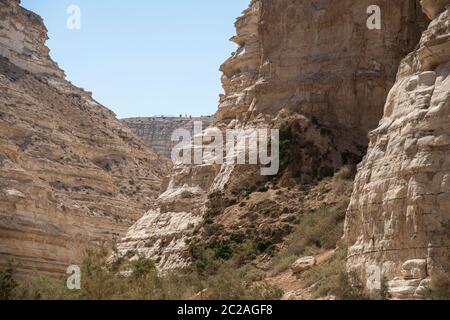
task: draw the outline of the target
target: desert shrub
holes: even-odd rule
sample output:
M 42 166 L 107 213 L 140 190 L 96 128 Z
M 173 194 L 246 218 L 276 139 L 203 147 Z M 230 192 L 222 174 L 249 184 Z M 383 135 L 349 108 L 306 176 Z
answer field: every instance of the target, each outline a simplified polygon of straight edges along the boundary
M 273 245 L 272 241 L 267 239 L 262 239 L 264 240 L 260 240 L 257 244 L 257 250 L 262 253 L 263 252 L 264 252 L 268 249 Z
M 87 252 L 81 266 L 81 290 L 69 291 L 66 287 L 66 279 L 57 279 L 51 280 L 40 277 L 19 285 L 13 280 L 14 269 L 0 270 L 1 299 L 22 299 L 45 300 L 51 299 L 108 300 L 172 300 L 189 299 L 206 289 L 206 298 L 214 300 L 221 299 L 248 299 L 252 300 L 269 299 L 279 299 L 283 294 L 281 290 L 264 282 L 264 274 L 258 269 L 247 263 L 239 264 L 248 259 L 250 253 L 255 251 L 254 245 L 242 244 L 238 252 L 230 256 L 231 246 L 217 244 L 216 248 L 204 248 L 198 249 L 196 261 L 191 268 L 165 273 L 159 273 L 153 261 L 142 257 L 133 261 L 121 260 L 112 268 L 106 263 L 107 257 L 106 251 L 92 252 Z M 204 268 L 198 268 L 198 262 L 204 263 Z
M 448 223 L 443 225 L 443 230 L 446 230 L 445 235 L 448 239 L 444 239 L 444 243 L 447 248 L 447 258 L 439 271 L 434 271 L 431 277 L 431 282 L 423 294 L 426 299 L 433 300 L 450 300 L 450 250 L 449 252 L 450 244 L 450 224 Z
M 9 300 L 13 299 L 14 290 L 17 288 L 17 283 L 14 278 L 14 269 L 10 266 L 9 266 L 5 268 L 0 268 L 0 300 Z
M 337 243 L 343 234 L 343 228 L 345 217 L 345 211 L 349 202 L 345 201 L 332 207 L 324 207 L 318 210 L 305 215 L 301 219 L 300 223 L 297 227 L 288 243 L 287 250 L 287 255 L 301 255 L 317 249 L 323 249 L 327 250 L 334 249 Z
M 348 180 L 353 178 L 354 174 L 354 169 L 353 167 L 349 165 L 346 165 L 342 167 L 334 176 L 335 179 L 344 180 Z
M 249 208 L 251 211 L 259 213 L 265 216 L 270 216 L 268 217 L 276 218 L 282 215 L 283 211 L 280 205 L 275 202 L 272 200 L 267 199 L 253 205 Z
M 358 279 L 355 274 L 347 272 L 345 264 L 347 253 L 347 249 L 339 249 L 333 257 L 333 258 L 323 264 L 315 266 L 302 275 L 302 279 L 306 286 L 315 286 L 314 294 L 316 298 L 332 295 L 341 300 L 355 300 L 368 299 L 369 297 L 365 295 L 364 287 Z
M 204 219 L 211 222 L 211 218 L 212 219 L 218 216 L 223 213 L 225 209 L 236 204 L 238 204 L 237 203 L 236 199 L 231 199 L 227 197 L 221 192 L 213 192 L 208 195 L 208 198 L 207 209 L 204 215 Z
M 218 271 L 216 275 L 210 277 L 207 281 L 208 294 L 207 297 L 214 300 L 273 300 L 280 299 L 284 293 L 281 290 L 266 283 L 256 283 L 252 280 L 248 270 L 244 269 L 223 268 Z
M 277 275 L 289 269 L 299 256 L 318 253 L 316 251 L 335 249 L 343 234 L 343 228 L 345 217 L 345 210 L 347 207 L 347 201 L 344 201 L 332 207 L 324 207 L 316 211 L 307 214 L 302 217 L 299 224 L 294 231 L 287 242 L 285 248 L 281 251 L 277 253 L 273 259 L 271 270 L 271 275 Z
M 233 252 L 232 248 L 228 245 L 222 245 L 216 249 L 215 256 L 216 259 L 220 259 L 227 260 L 231 258 L 233 254 Z
M 204 230 L 205 228 L 205 233 L 207 236 L 211 236 L 215 235 L 224 229 L 224 226 L 219 224 L 208 224 L 210 225 L 205 225 Z
M 280 168 L 280 172 L 284 170 L 288 166 L 291 161 L 293 156 L 292 153 L 292 149 L 294 145 L 295 141 L 290 124 L 286 123 L 280 128 L 279 137 L 279 150 Z

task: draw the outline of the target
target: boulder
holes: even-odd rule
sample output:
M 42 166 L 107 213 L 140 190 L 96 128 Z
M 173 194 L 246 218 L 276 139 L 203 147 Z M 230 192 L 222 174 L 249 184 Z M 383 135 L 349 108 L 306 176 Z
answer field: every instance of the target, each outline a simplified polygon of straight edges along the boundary
M 295 274 L 301 273 L 308 270 L 314 266 L 316 265 L 316 261 L 315 257 L 311 256 L 307 256 L 309 257 L 304 257 L 297 260 L 291 267 L 292 272 Z

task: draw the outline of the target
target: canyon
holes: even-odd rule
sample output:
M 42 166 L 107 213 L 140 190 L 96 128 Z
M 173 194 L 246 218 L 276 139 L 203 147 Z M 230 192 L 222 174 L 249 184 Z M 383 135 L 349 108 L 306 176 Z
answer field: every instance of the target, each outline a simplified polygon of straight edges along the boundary
M 308 185 L 336 172 L 344 165 L 356 165 L 366 150 L 368 131 L 374 128 L 381 117 L 386 96 L 394 83 L 398 65 L 402 58 L 414 48 L 426 26 L 426 20 L 417 1 L 382 1 L 380 6 L 384 14 L 384 30 L 369 30 L 366 26 L 368 1 L 257 1 L 253 0 L 236 22 L 236 36 L 231 39 L 240 46 L 221 67 L 224 90 L 216 117 L 216 126 L 224 129 L 271 127 L 280 128 L 287 123 L 296 130 L 297 154 L 280 178 L 279 187 L 290 187 L 293 174 L 300 176 L 301 184 Z M 220 191 L 226 194 L 235 193 L 261 180 L 255 166 L 204 164 L 195 166 L 176 166 L 168 190 L 160 197 L 161 205 L 157 205 L 132 227 L 119 245 L 119 257 L 133 253 L 157 259 L 161 268 L 177 268 L 189 265 L 190 257 L 187 251 L 203 221 L 208 194 Z M 162 231 L 165 241 L 158 241 Z M 157 227 L 156 221 L 162 224 L 162 228 Z
M 64 77 L 64 72 L 49 58 L 49 50 L 44 45 L 47 31 L 41 18 L 19 6 L 19 1 L 1 0 L 0 5 L 0 263 L 3 267 L 13 260 L 22 276 L 37 273 L 53 276 L 65 273 L 68 265 L 80 263 L 86 250 L 111 246 L 114 241 L 124 236 L 127 230 L 149 206 L 150 202 L 159 194 L 163 179 L 170 169 L 169 163 L 138 140 L 127 127 L 121 124 L 112 112 L 95 101 L 89 93 L 70 84 Z
M 198 118 L 135 118 L 118 120 L 113 113 L 95 101 L 91 94 L 70 84 L 55 62 L 50 60 L 45 27 L 40 17 L 22 8 L 19 0 L 0 0 L 0 266 L 16 259 L 21 273 L 61 274 L 69 264 L 79 264 L 86 249 L 115 247 L 108 264 L 124 260 L 152 259 L 160 271 L 166 272 L 188 268 L 203 261 L 199 249 L 206 248 L 225 260 L 233 255 L 233 249 L 250 242 L 258 251 L 249 263 L 266 273 L 265 278 L 282 287 L 285 299 L 314 299 L 315 284 L 303 287 L 304 271 L 326 264 L 345 248 L 345 267 L 349 274 L 354 274 L 368 291 L 381 291 L 384 285 L 391 299 L 421 299 L 434 274 L 447 271 L 450 236 L 450 77 L 450 0 L 377 0 L 382 13 L 381 30 L 367 28 L 369 0 L 251 0 L 248 7 L 236 21 L 236 35 L 230 39 L 239 46 L 221 66 L 223 93 L 215 116 Z M 203 121 L 204 131 L 195 138 L 207 142 L 213 125 L 222 130 L 267 128 L 280 130 L 280 172 L 274 177 L 261 176 L 259 165 L 221 163 L 208 158 L 201 164 L 170 163 L 168 159 L 176 142 L 171 141 L 172 132 L 180 127 L 192 133 L 195 120 Z M 338 213 L 336 226 L 343 226 L 331 246 L 322 245 L 319 239 L 313 239 L 313 249 L 303 250 L 281 275 L 268 274 L 276 253 L 289 247 L 296 229 L 313 216 L 334 211 Z M 333 298 L 328 292 L 318 298 Z

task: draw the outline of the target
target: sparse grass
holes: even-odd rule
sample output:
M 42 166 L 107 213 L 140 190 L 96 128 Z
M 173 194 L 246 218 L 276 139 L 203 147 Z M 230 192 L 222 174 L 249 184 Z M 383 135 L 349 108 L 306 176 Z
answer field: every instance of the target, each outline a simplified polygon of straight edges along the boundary
M 337 243 L 343 234 L 343 228 L 345 217 L 345 211 L 348 205 L 347 200 L 332 207 L 324 207 L 314 212 L 305 215 L 291 237 L 286 250 L 286 254 L 298 256 L 306 253 L 310 253 L 322 249 L 327 250 L 334 249 Z
M 335 297 L 339 300 L 364 300 L 371 299 L 364 293 L 364 287 L 355 275 L 347 272 L 345 265 L 345 261 L 347 254 L 347 249 L 339 249 L 332 259 L 321 265 L 316 266 L 302 274 L 302 280 L 305 284 L 306 287 L 313 286 L 315 287 L 314 294 L 315 298 L 326 297 L 331 295 Z
M 271 275 L 275 276 L 280 274 L 288 270 L 293 264 L 297 259 L 297 257 L 293 255 L 278 254 L 273 260 Z
M 450 272 L 440 271 L 442 272 L 436 272 L 431 278 L 431 282 L 428 288 L 426 288 L 424 294 L 423 294 L 426 299 L 433 300 L 450 300 Z
M 249 265 L 240 268 L 236 267 L 236 260 L 225 261 L 215 255 L 212 250 L 207 253 L 209 260 L 217 262 L 214 266 L 215 270 L 210 269 L 204 273 L 200 273 L 194 268 L 163 274 L 158 272 L 153 261 L 143 258 L 130 262 L 125 262 L 113 272 L 105 263 L 106 256 L 105 252 L 87 253 L 81 267 L 81 290 L 69 291 L 65 286 L 65 279 L 52 280 L 41 277 L 21 285 L 17 284 L 13 279 L 14 269 L 0 270 L 0 299 L 48 300 L 53 299 L 62 300 L 66 299 L 85 300 L 175 300 L 192 298 L 196 294 L 206 289 L 204 297 L 211 300 L 224 299 L 244 299 L 255 300 L 268 299 L 268 300 L 281 298 L 282 294 L 281 290 L 262 281 L 264 277 L 259 270 Z
M 14 269 L 11 267 L 6 267 L 8 268 L 0 269 L 0 300 L 9 300 L 13 298 L 13 293 L 15 289 L 16 289 L 18 284 L 17 283 L 13 278 L 14 274 Z

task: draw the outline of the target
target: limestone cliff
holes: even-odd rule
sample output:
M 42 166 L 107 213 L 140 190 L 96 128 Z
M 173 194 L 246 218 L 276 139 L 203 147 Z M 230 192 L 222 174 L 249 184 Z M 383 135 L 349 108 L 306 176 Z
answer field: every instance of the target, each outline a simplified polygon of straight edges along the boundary
M 394 298 L 409 298 L 420 295 L 422 289 L 428 281 L 428 277 L 444 267 L 448 258 L 448 239 L 450 235 L 450 18 L 449 1 L 422 0 L 424 11 L 433 20 L 422 36 L 419 46 L 403 60 L 400 66 L 396 83 L 388 96 L 383 117 L 377 129 L 371 132 L 369 151 L 359 168 L 352 200 L 347 213 L 346 240 L 351 247 L 348 258 L 348 268 L 358 272 L 364 281 L 376 281 L 377 268 L 388 282 L 389 290 Z
M 188 131 L 193 137 L 194 133 L 194 122 L 201 122 L 204 129 L 213 125 L 214 123 L 214 117 L 206 117 L 179 118 L 173 117 L 161 117 L 139 118 L 122 119 L 121 122 L 128 126 L 128 127 L 150 147 L 157 151 L 162 155 L 169 159 L 171 158 L 171 154 L 174 147 L 178 142 L 174 142 L 171 138 L 176 129 L 183 129 Z
M 72 85 L 64 79 L 64 74 L 52 60 L 44 43 L 47 37 L 41 17 L 20 7 L 17 0 L 0 0 L 0 265 L 5 265 L 10 260 L 17 264 L 21 273 L 36 272 L 53 275 L 65 272 L 68 265 L 79 263 L 85 250 L 111 244 L 113 239 L 122 237 L 130 225 L 139 218 L 149 207 L 150 202 L 159 194 L 163 177 L 168 167 L 164 159 L 146 147 L 133 135 L 129 129 L 118 121 L 113 113 L 92 99 L 91 94 Z
M 288 169 L 279 174 L 280 186 L 290 186 L 289 177 L 298 176 L 300 184 L 310 184 L 333 173 L 343 165 L 357 163 L 366 150 L 368 130 L 374 128 L 381 117 L 385 99 L 394 82 L 399 62 L 416 45 L 425 26 L 425 19 L 416 0 L 390 1 L 378 1 L 383 13 L 382 30 L 369 30 L 366 25 L 368 8 L 373 2 L 368 0 L 252 0 L 236 23 L 237 35 L 231 39 L 240 47 L 221 67 L 225 94 L 220 97 L 220 103 L 215 122 L 221 129 L 232 128 L 281 127 L 288 123 L 292 129 L 291 138 L 296 149 L 287 165 Z M 160 199 L 160 203 L 133 226 L 120 244 L 120 256 L 135 252 L 157 259 L 161 268 L 183 267 L 189 262 L 188 245 L 204 221 L 208 193 L 220 191 L 226 194 L 239 194 L 253 184 L 264 182 L 257 166 L 203 164 L 195 166 L 177 166 L 168 190 Z M 271 234 L 270 224 L 275 225 L 274 221 L 267 222 L 259 218 L 248 223 L 254 225 L 269 223 L 268 234 Z M 279 235 L 284 236 L 291 226 L 286 224 Z M 231 228 L 244 228 L 239 220 Z M 292 214 L 300 214 L 292 202 Z M 157 236 L 163 231 L 164 241 Z
M 272 118 L 280 109 L 288 109 L 317 119 L 321 124 L 333 127 L 344 127 L 357 141 L 366 135 L 367 131 L 375 127 L 382 115 L 382 106 L 395 77 L 399 61 L 417 44 L 424 22 L 416 0 L 396 1 L 379 1 L 382 17 L 382 30 L 369 30 L 366 25 L 368 8 L 373 2 L 348 0 L 340 1 L 327 0 L 295 1 L 284 0 L 278 1 L 254 0 L 236 23 L 237 35 L 231 39 L 239 45 L 239 49 L 222 65 L 224 93 L 217 115 L 217 121 L 227 123 L 235 119 L 241 122 L 266 114 Z

